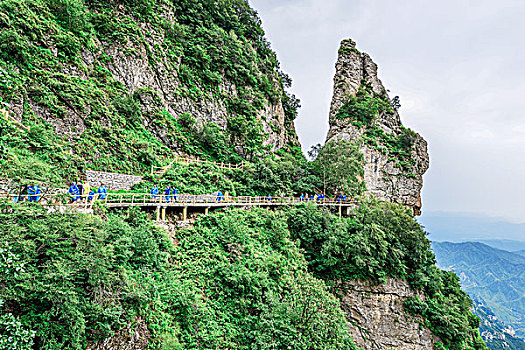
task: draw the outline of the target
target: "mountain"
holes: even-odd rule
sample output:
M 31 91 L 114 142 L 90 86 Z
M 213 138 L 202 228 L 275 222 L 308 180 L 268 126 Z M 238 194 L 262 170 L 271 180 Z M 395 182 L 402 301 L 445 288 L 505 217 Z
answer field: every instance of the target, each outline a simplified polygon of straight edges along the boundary
M 494 314 L 498 320 L 504 323 L 509 330 L 507 333 L 525 339 L 525 256 L 494 248 L 478 242 L 453 243 L 447 242 L 432 242 L 432 248 L 436 256 L 438 266 L 455 271 L 460 278 L 462 286 L 469 295 L 483 304 L 485 310 Z M 486 317 L 478 313 L 481 318 Z
M 505 250 L 513 253 L 522 255 L 525 250 L 525 241 L 520 241 L 504 239 L 488 239 L 486 240 L 478 240 L 479 242 L 501 250 Z
M 515 251 L 514 253 L 522 256 L 525 257 L 525 250 L 518 250 L 520 251 Z
M 334 89 L 329 118 L 330 127 L 326 142 L 341 140 L 349 141 L 357 145 L 364 156 L 364 181 L 368 193 L 378 199 L 402 204 L 412 208 L 416 215 L 421 215 L 421 191 L 423 184 L 423 175 L 429 167 L 429 159 L 426 141 L 418 134 L 402 125 L 395 96 L 392 100 L 378 76 L 378 67 L 368 54 L 359 51 L 354 41 L 348 39 L 341 42 L 334 80 Z
M 418 220 L 426 229 L 429 233 L 429 237 L 434 241 L 441 241 L 458 242 L 488 240 L 487 244 L 491 245 L 494 244 L 496 248 L 508 248 L 494 241 L 511 240 L 521 242 L 514 248 L 508 250 L 520 250 L 525 249 L 525 224 L 515 223 L 503 219 L 493 218 L 487 216 L 475 214 L 448 212 L 424 212 Z
M 405 349 L 487 349 L 478 332 L 478 319 L 470 312 L 471 301 L 461 289 L 456 274 L 437 269 L 426 234 L 410 213 L 420 213 L 422 176 L 429 166 L 425 139 L 401 125 L 396 97 L 391 99 L 377 76 L 377 65 L 350 40 L 341 42 L 335 80 L 330 133 L 316 160 L 309 163 L 302 154 L 293 124 L 300 102 L 285 90 L 291 85 L 264 35 L 258 14 L 243 0 L 0 0 L 0 315 L 0 347 L 16 350 L 39 349 L 308 349 L 370 349 L 398 347 Z M 158 204 L 164 208 L 161 220 L 145 207 L 112 208 L 100 200 L 84 212 L 65 195 L 56 202 L 5 201 L 4 193 L 11 191 L 22 200 L 23 185 L 38 183 L 46 190 L 64 190 L 70 181 L 87 181 L 86 170 L 99 171 L 107 179 L 133 176 L 132 196 L 148 193 L 154 184 L 162 188 L 175 185 L 180 194 Z M 184 194 L 199 195 L 228 190 L 227 201 L 239 196 L 288 195 L 326 191 L 328 198 L 342 191 L 358 203 L 342 217 L 323 205 L 308 203 L 276 208 L 229 208 L 225 201 L 186 218 L 191 206 Z M 359 196 L 366 188 L 373 198 Z M 348 138 L 354 131 L 360 138 Z
M 525 350 L 525 342 L 522 338 L 516 337 L 513 329 L 499 320 L 499 319 L 484 303 L 481 299 L 473 298 L 473 306 L 475 314 L 481 319 L 480 331 L 481 335 L 486 342 L 490 349 L 495 350 L 505 349 L 516 350 Z
M 230 0 L 225 3 L 214 1 L 172 1 L 52 0 L 1 0 L 0 5 L 0 118 L 1 136 L 7 133 L 17 137 L 2 138 L 1 143 L 3 165 L 0 169 L 0 177 L 23 177 L 44 182 L 58 182 L 65 177 L 74 177 L 86 169 L 142 174 L 153 166 L 167 165 L 176 154 L 189 154 L 212 160 L 234 162 L 280 151 L 300 156 L 301 152 L 293 124 L 299 102 L 284 90 L 292 84 L 290 78 L 280 70 L 276 56 L 266 39 L 256 12 L 243 0 Z

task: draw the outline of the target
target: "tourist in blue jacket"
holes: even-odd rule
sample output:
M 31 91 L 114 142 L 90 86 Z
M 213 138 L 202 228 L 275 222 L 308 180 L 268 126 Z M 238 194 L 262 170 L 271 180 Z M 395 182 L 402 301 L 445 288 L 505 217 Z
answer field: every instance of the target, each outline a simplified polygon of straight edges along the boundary
M 171 188 L 170 186 L 165 190 L 164 195 L 165 193 L 166 203 L 170 203 Z
M 33 185 L 29 185 L 27 188 L 28 196 L 28 201 L 31 202 L 35 201 L 35 197 L 34 196 L 36 192 L 34 187 Z
M 80 198 L 80 193 L 76 183 L 74 182 L 73 182 L 70 187 L 68 191 L 68 192 L 71 196 L 71 198 L 70 202 L 72 203 L 76 201 Z
M 40 200 L 41 190 L 38 185 L 35 185 L 34 188 L 36 196 L 34 196 L 34 201 L 37 202 Z
M 107 189 L 105 185 L 103 183 L 102 186 L 98 188 L 97 193 L 98 193 L 98 197 L 101 201 L 102 200 L 106 199 L 107 195 Z
M 150 192 L 151 194 L 151 198 L 155 200 L 156 199 L 158 198 L 159 191 L 156 185 L 154 185 Z
M 177 188 L 173 188 L 172 192 L 173 196 L 173 200 L 176 201 L 177 201 L 178 197 L 178 190 Z

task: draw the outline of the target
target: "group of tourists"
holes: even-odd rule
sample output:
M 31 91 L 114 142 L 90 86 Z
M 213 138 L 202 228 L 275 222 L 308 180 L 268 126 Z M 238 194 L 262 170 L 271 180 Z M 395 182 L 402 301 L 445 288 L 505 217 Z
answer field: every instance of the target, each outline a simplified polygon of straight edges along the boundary
M 172 201 L 176 201 L 178 198 L 178 191 L 179 191 L 176 187 L 172 186 L 168 186 L 164 191 L 164 196 L 166 203 L 170 203 Z M 151 196 L 152 199 L 156 201 L 159 197 L 159 190 L 157 186 L 158 185 L 154 185 L 151 190 L 150 192 Z
M 163 193 L 163 198 L 166 203 L 174 202 L 178 200 L 179 194 L 179 189 L 174 186 L 168 186 Z M 154 185 L 150 191 L 151 198 L 155 201 L 158 201 L 160 196 L 159 195 L 160 191 L 157 185 Z M 223 193 L 219 189 L 216 196 L 216 201 L 219 202 L 224 201 L 228 196 L 228 192 Z
M 88 202 L 92 202 L 95 199 L 104 200 L 107 196 L 107 188 L 105 184 L 101 184 L 96 191 L 90 187 L 88 183 L 82 184 L 83 183 L 72 182 L 69 188 L 68 192 L 71 196 L 70 203 L 74 203 L 82 198 L 86 198 Z
M 326 197 L 324 193 L 318 194 L 313 194 L 309 195 L 308 193 L 301 193 L 300 198 L 299 196 L 300 201 L 307 201 L 324 202 L 324 201 Z
M 31 183 L 33 184 L 28 185 L 21 191 L 21 195 L 15 195 L 13 198 L 13 203 L 16 203 L 24 200 L 24 195 L 22 194 L 27 194 L 27 198 L 28 202 L 39 202 L 41 198 L 42 192 L 42 191 L 39 185 L 37 184 Z
M 40 200 L 41 194 L 41 190 L 39 186 L 40 185 L 34 184 L 27 186 L 28 200 L 30 202 L 37 202 Z

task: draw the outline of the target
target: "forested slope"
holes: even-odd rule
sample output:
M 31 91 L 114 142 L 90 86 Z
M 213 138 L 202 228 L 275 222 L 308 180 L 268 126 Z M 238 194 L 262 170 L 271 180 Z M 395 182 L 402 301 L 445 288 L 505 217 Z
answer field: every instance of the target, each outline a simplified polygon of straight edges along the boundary
M 10 118 L 0 117 L 1 175 L 13 177 L 20 176 L 50 181 L 90 168 L 141 174 L 152 165 L 164 165 L 172 159 L 174 153 L 185 153 L 216 160 L 235 162 L 282 149 L 301 158 L 293 124 L 299 102 L 283 90 L 291 84 L 290 79 L 280 71 L 277 59 L 263 35 L 259 18 L 244 0 L 215 1 L 207 0 L 163 1 L 59 0 L 1 0 L 0 6 L 0 102 Z M 10 119 L 20 122 L 25 128 Z
M 401 280 L 418 296 L 407 298 L 403 305 L 404 321 L 432 332 L 435 349 L 486 349 L 478 333 L 478 320 L 469 310 L 472 302 L 460 288 L 457 275 L 438 270 L 425 233 L 405 207 L 359 197 L 363 192 L 364 158 L 357 145 L 348 141 L 332 141 L 318 151 L 316 161 L 307 162 L 298 144 L 293 124 L 298 101 L 284 91 L 290 84 L 265 38 L 258 17 L 245 0 L 48 0 L 0 0 L 0 91 L 2 115 L 0 119 L 0 177 L 61 187 L 87 169 L 143 174 L 153 165 L 166 165 L 178 154 L 233 163 L 245 162 L 242 171 L 221 169 L 209 163 L 196 166 L 174 165 L 163 177 L 147 177 L 135 190 L 145 192 L 155 182 L 162 186 L 177 185 L 184 192 L 198 194 L 224 189 L 233 195 L 254 194 L 346 193 L 359 204 L 343 219 L 312 203 L 274 212 L 263 209 L 218 210 L 180 230 L 171 217 L 162 229 L 148 214 L 135 210 L 111 211 L 96 203 L 93 215 L 83 215 L 74 210 L 62 214 L 38 203 L 0 201 L 0 349 L 95 349 L 107 339 L 140 349 L 356 349 L 352 340 L 354 329 L 341 305 L 344 285 L 358 279 L 379 285 L 389 279 Z M 140 333 L 139 341 L 130 345 L 125 331 Z
M 438 265 L 443 268 L 454 270 L 460 277 L 462 286 L 473 298 L 477 299 L 478 310 L 482 313 L 496 316 L 494 320 L 487 316 L 483 329 L 488 332 L 487 337 L 492 333 L 490 322 L 497 320 L 507 325 L 507 333 L 522 338 L 524 337 L 525 311 L 524 303 L 525 299 L 525 257 L 514 253 L 494 248 L 478 242 L 451 243 L 447 242 L 434 242 L 432 246 L 437 258 Z M 521 346 L 525 347 L 524 342 Z
M 485 349 L 477 330 L 477 318 L 470 313 L 471 300 L 460 290 L 457 276 L 437 269 L 425 234 L 405 209 L 387 203 L 365 202 L 347 219 L 340 219 L 312 204 L 277 213 L 266 210 L 230 210 L 215 213 L 196 222 L 193 228 L 168 232 L 158 228 L 144 213 L 133 210 L 120 213 L 101 213 L 97 216 L 50 213 L 38 206 L 21 207 L 11 204 L 12 212 L 0 212 L 0 229 L 3 234 L 0 255 L 0 297 L 3 301 L 2 334 L 38 349 L 80 349 L 110 336 L 130 323 L 141 329 L 147 326 L 146 341 L 139 349 L 207 349 L 211 348 L 262 349 L 284 348 L 299 349 L 353 349 L 351 329 L 339 304 L 338 296 L 345 292 L 336 281 L 369 280 L 379 283 L 388 277 L 406 279 L 426 297 L 407 299 L 405 307 L 414 317 L 411 321 L 430 328 L 437 336 L 436 347 L 451 349 Z M 8 322 L 18 322 L 15 331 L 4 327 Z M 2 337 L 4 349 L 14 345 Z

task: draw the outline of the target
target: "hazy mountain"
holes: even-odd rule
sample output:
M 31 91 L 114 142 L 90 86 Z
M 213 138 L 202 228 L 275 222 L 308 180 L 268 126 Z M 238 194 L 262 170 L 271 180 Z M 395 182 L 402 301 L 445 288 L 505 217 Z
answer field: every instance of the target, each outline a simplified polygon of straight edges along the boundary
M 482 304 L 486 313 L 493 313 L 495 318 L 489 320 L 503 323 L 506 334 L 515 335 L 521 338 L 525 337 L 525 257 L 519 254 L 497 249 L 478 242 L 453 243 L 449 242 L 434 242 L 432 246 L 436 257 L 438 266 L 455 271 L 460 278 L 463 289 L 474 299 L 478 300 L 478 304 Z M 483 320 L 484 314 L 477 313 Z
M 521 241 L 502 239 L 492 239 L 488 240 L 477 240 L 480 242 L 495 248 L 515 253 L 522 255 L 525 251 L 525 242 Z
M 515 254 L 519 254 L 521 256 L 525 257 L 525 250 L 522 250 L 514 252 Z
M 525 224 L 518 224 L 499 218 L 493 218 L 486 216 L 474 214 L 441 212 L 426 212 L 417 220 L 424 225 L 429 234 L 429 238 L 433 241 L 447 241 L 454 242 L 477 241 L 484 240 L 488 244 L 495 247 L 511 251 L 518 250 L 525 250 Z M 503 240 L 511 244 L 508 246 L 504 245 L 494 246 Z M 514 242 L 508 242 L 508 240 L 519 241 L 519 245 Z M 511 249 L 514 245 L 516 249 Z

